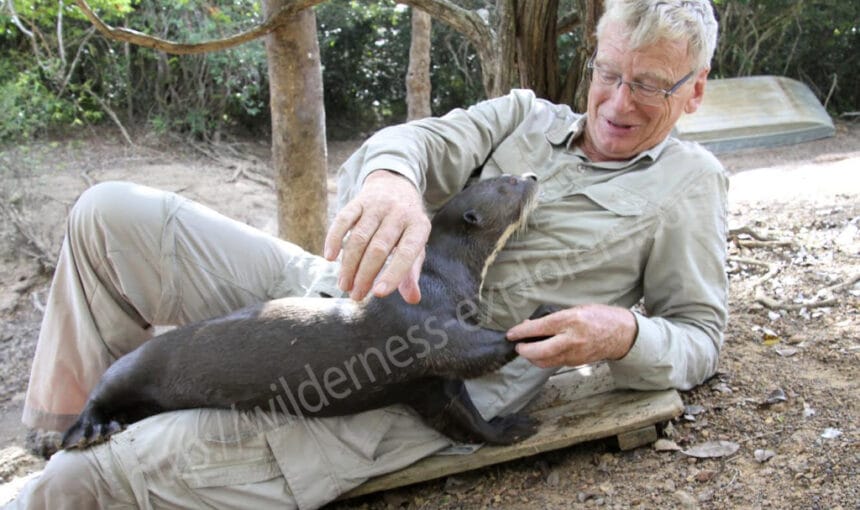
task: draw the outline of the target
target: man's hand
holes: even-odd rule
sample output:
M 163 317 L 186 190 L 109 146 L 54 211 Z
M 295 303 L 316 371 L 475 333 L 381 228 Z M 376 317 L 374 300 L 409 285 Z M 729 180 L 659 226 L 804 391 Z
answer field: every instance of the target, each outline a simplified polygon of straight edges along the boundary
M 361 190 L 336 216 L 326 237 L 324 255 L 329 260 L 334 260 L 343 248 L 341 271 L 338 286 L 355 300 L 362 300 L 372 289 L 374 296 L 383 297 L 398 289 L 406 302 L 417 303 L 421 298 L 418 280 L 424 257 L 424 248 L 430 233 L 430 222 L 424 211 L 420 194 L 413 184 L 401 175 L 383 170 L 373 172 L 365 180 Z M 391 258 L 385 269 L 380 273 L 390 254 Z
M 637 334 L 637 324 L 634 314 L 625 308 L 595 304 L 577 306 L 559 311 L 534 320 L 527 320 L 512 328 L 507 333 L 507 338 L 512 341 L 533 337 L 550 337 L 541 341 L 519 343 L 516 347 L 517 352 L 540 368 L 567 366 L 575 366 L 605 360 L 615 360 L 623 358 L 631 349 Z

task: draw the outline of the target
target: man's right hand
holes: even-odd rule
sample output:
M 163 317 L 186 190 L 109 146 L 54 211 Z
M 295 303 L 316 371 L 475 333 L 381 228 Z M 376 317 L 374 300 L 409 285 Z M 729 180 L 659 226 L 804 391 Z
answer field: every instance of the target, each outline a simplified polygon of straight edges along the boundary
M 393 172 L 380 170 L 372 173 L 366 178 L 360 191 L 336 216 L 328 232 L 325 243 L 324 255 L 329 260 L 334 260 L 343 249 L 339 282 L 340 289 L 349 293 L 352 299 L 361 301 L 372 289 L 374 296 L 383 297 L 398 289 L 405 301 L 415 304 L 421 299 L 418 279 L 424 258 L 424 248 L 430 233 L 430 222 L 424 210 L 420 193 L 408 179 Z M 391 258 L 387 266 L 382 270 L 390 254 Z

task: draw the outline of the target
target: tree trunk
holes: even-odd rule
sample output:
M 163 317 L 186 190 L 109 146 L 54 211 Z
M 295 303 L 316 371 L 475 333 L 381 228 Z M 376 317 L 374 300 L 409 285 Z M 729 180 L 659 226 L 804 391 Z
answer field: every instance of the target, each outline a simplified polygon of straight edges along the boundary
M 412 120 L 431 116 L 430 48 L 431 38 L 432 19 L 429 14 L 419 9 L 412 8 L 412 23 L 411 42 L 408 69 L 406 80 L 408 120 Z
M 521 86 L 531 88 L 538 97 L 554 100 L 558 98 L 559 89 L 558 56 L 556 40 L 557 36 L 555 28 L 557 23 L 558 0 L 519 0 L 517 17 L 518 21 L 517 31 L 520 81 Z
M 321 69 L 315 15 L 312 9 L 305 9 L 267 36 L 266 41 L 270 86 L 272 126 L 272 160 L 276 175 L 279 235 L 313 253 L 321 253 L 326 225 L 327 200 L 325 123 Z M 264 0 L 265 15 L 274 12 L 287 2 L 283 0 Z
M 594 50 L 594 31 L 596 22 L 603 10 L 603 0 L 577 0 L 577 9 L 562 18 L 558 15 L 559 0 L 496 0 L 494 16 L 485 15 L 486 9 L 468 10 L 449 0 L 399 0 L 400 2 L 426 11 L 436 20 L 445 23 L 468 39 L 473 46 L 479 58 L 486 97 L 494 97 L 505 94 L 514 86 L 533 89 L 538 96 L 554 101 L 570 104 L 580 111 L 584 111 L 587 87 L 584 70 L 587 58 Z M 557 40 L 560 24 L 563 31 L 582 30 L 585 43 L 577 52 L 565 74 L 559 67 Z

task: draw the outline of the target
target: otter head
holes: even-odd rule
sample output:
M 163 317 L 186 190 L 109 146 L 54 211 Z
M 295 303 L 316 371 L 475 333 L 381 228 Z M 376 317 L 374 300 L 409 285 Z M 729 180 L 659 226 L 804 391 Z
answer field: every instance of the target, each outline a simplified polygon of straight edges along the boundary
M 512 234 L 525 227 L 528 214 L 534 207 L 537 188 L 537 179 L 532 173 L 521 177 L 513 176 L 503 176 L 477 181 L 450 199 L 433 217 L 429 245 L 436 245 L 447 252 L 445 256 L 459 258 L 478 274 L 482 283 L 487 268 Z

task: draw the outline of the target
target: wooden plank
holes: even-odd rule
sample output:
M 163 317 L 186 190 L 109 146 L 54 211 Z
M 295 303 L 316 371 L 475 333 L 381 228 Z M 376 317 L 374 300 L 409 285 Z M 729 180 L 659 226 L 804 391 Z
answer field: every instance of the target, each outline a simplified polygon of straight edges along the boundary
M 650 392 L 612 391 L 573 401 L 569 401 L 530 413 L 541 421 L 540 429 L 536 435 L 520 443 L 509 446 L 485 446 L 476 452 L 465 455 L 435 455 L 424 459 L 402 470 L 372 479 L 342 496 L 342 499 L 403 486 L 450 475 L 569 446 L 586 441 L 614 436 L 668 420 L 681 414 L 683 410 L 683 404 L 676 390 Z
M 626 451 L 631 450 L 644 445 L 652 443 L 658 439 L 656 425 L 648 425 L 648 426 L 638 429 L 618 434 L 617 438 L 619 449 Z

